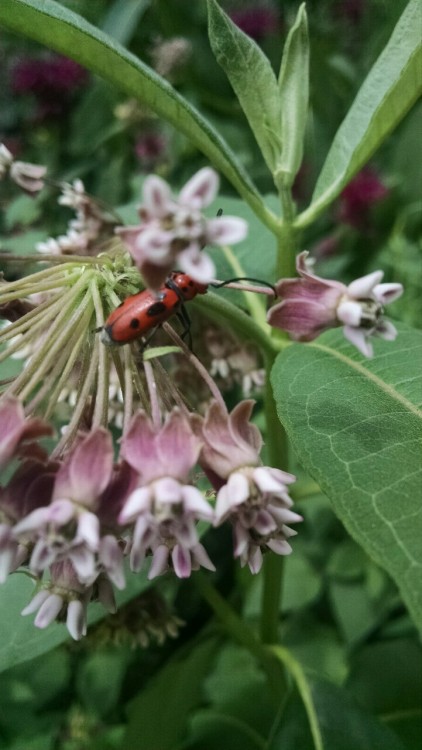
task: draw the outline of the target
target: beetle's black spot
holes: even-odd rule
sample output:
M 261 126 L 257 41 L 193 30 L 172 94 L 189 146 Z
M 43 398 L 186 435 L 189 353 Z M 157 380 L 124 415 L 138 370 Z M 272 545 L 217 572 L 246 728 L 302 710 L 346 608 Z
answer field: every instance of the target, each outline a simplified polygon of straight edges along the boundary
M 130 328 L 133 329 L 138 329 L 140 325 L 140 323 L 138 319 L 137 318 L 133 318 L 130 322 Z
M 187 292 L 188 291 L 188 287 L 185 285 L 181 287 L 180 286 L 180 290 L 183 292 Z
M 147 311 L 147 315 L 150 317 L 154 317 L 159 315 L 164 312 L 168 310 L 167 309 L 166 305 L 162 302 L 156 302 L 152 304 L 151 305 Z
M 193 280 L 190 280 L 189 282 L 189 286 L 192 287 L 194 286 L 194 284 Z

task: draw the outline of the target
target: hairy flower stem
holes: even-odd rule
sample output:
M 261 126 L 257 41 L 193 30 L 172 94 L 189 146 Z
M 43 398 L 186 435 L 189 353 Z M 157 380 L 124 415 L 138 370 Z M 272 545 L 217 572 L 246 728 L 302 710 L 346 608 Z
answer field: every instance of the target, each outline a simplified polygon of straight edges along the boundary
M 93 428 L 100 426 L 107 426 L 108 422 L 109 369 L 109 356 L 105 346 L 99 346 L 99 361 L 97 377 L 97 385 L 95 399 L 95 405 L 92 423 Z M 96 323 L 96 327 L 102 327 L 104 323 L 104 317 L 102 303 L 96 279 L 94 278 L 91 283 L 90 288 L 95 311 Z
M 268 649 L 259 640 L 253 632 L 202 573 L 197 572 L 192 579 L 202 596 L 222 623 L 225 629 L 237 642 L 248 650 L 257 660 L 265 671 L 277 706 L 285 694 L 286 686 L 284 671 Z
M 156 381 L 154 375 L 152 366 L 149 361 L 144 361 L 144 368 L 148 390 L 151 410 L 151 415 L 154 426 L 158 429 L 161 427 L 161 412 L 158 398 Z
M 166 332 L 172 339 L 182 350 L 183 353 L 189 361 L 195 368 L 206 384 L 214 398 L 221 406 L 224 411 L 226 411 L 226 406 L 220 391 L 212 377 L 209 375 L 208 371 L 200 361 L 187 346 L 185 343 L 172 327 L 168 323 L 164 323 L 163 327 Z
M 262 601 L 260 630 L 262 641 L 266 643 L 278 643 L 278 628 L 280 617 L 284 558 L 271 552 L 264 557 Z M 288 464 L 288 442 L 286 433 L 278 418 L 270 378 L 270 374 L 275 358 L 266 356 L 265 361 L 266 376 L 265 383 L 264 406 L 266 418 L 268 459 L 271 466 L 287 470 Z

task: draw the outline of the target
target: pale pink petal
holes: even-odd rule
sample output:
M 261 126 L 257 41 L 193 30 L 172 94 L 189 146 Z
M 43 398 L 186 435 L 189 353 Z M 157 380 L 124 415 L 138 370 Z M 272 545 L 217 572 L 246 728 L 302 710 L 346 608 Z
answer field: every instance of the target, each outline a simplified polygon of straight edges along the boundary
M 74 567 L 78 578 L 81 583 L 92 583 L 96 576 L 95 559 L 93 553 L 84 546 L 82 545 L 74 548 L 69 551 L 69 557 Z
M 169 553 L 169 551 L 166 545 L 159 545 L 153 553 L 152 562 L 148 575 L 148 579 L 151 580 L 156 577 L 160 575 L 167 569 L 167 565 Z
M 198 543 L 198 536 L 196 531 L 196 527 L 192 519 L 185 519 L 178 523 L 176 528 L 174 530 L 174 536 L 181 545 L 187 548 L 190 548 Z
M 172 552 L 172 561 L 175 573 L 178 578 L 188 578 L 191 574 L 192 567 L 191 566 L 191 559 L 189 550 L 186 549 L 180 545 L 176 544 Z
M 234 557 L 237 558 L 241 557 L 246 551 L 250 540 L 249 532 L 239 523 L 236 523 L 234 527 Z
M 48 508 L 48 515 L 47 522 L 57 527 L 60 527 L 67 524 L 74 517 L 76 510 L 75 505 L 68 499 L 65 498 L 54 500 Z
M 267 507 L 271 514 L 276 520 L 279 525 L 302 522 L 303 521 L 303 517 L 287 508 L 281 508 L 271 505 Z
M 251 550 L 248 556 L 248 560 L 247 560 L 249 568 L 252 574 L 258 574 L 262 566 L 263 558 L 261 548 L 258 546 L 254 546 Z
M 27 606 L 20 612 L 24 616 L 31 614 L 37 610 L 38 610 L 41 605 L 47 600 L 51 593 L 47 590 L 39 590 L 34 596 Z
M 292 553 L 292 548 L 289 543 L 285 540 L 281 539 L 272 539 L 267 543 L 267 547 L 277 554 L 282 555 L 288 555 Z
M 188 485 L 184 485 L 182 488 L 182 494 L 186 512 L 193 514 L 198 519 L 209 520 L 210 522 L 213 518 L 214 513 L 212 508 L 199 490 L 195 487 Z
M 371 297 L 375 286 L 379 284 L 384 275 L 382 271 L 375 271 L 357 279 L 347 286 L 347 291 L 348 295 L 356 299 L 366 299 Z
M 191 554 L 195 561 L 202 567 L 215 573 L 216 568 L 210 559 L 203 545 L 199 543 L 190 549 Z
M 91 505 L 107 487 L 112 475 L 114 454 L 111 434 L 103 428 L 98 428 L 81 441 L 72 453 L 69 466 L 69 474 L 73 492 L 72 499 L 85 505 Z
M 212 168 L 206 167 L 198 171 L 185 185 L 180 192 L 179 197 L 180 203 L 195 209 L 200 209 L 210 204 L 216 196 L 219 186 L 219 178 L 217 173 Z
M 61 611 L 63 604 L 63 598 L 57 594 L 50 594 L 41 606 L 34 621 L 35 626 L 41 629 L 45 628 L 53 622 Z
M 74 600 L 69 602 L 67 609 L 66 625 L 69 633 L 74 640 L 80 640 L 86 631 L 86 626 L 85 609 L 81 601 L 77 600 Z
M 154 482 L 154 493 L 156 500 L 161 504 L 174 504 L 182 502 L 182 486 L 179 481 L 171 477 L 165 477 Z
M 155 465 L 157 461 L 157 454 L 155 440 L 156 433 L 147 415 L 143 412 L 138 412 L 133 418 L 126 433 L 122 436 L 120 455 L 124 459 L 137 471 L 142 475 L 145 467 L 150 467 L 151 464 Z
M 138 235 L 132 250 L 131 254 L 137 265 L 142 269 L 144 261 L 148 261 L 159 266 L 166 266 L 174 260 L 171 245 L 173 234 L 156 227 L 151 226 L 145 228 L 143 232 Z
M 99 557 L 101 562 L 110 578 L 117 588 L 121 590 L 125 588 L 125 580 L 123 564 L 123 552 L 116 538 L 110 534 L 101 539 Z
M 155 175 L 150 175 L 145 180 L 143 184 L 143 206 L 151 216 L 161 218 L 167 214 L 173 203 L 170 187 L 163 179 Z
M 373 349 L 372 345 L 369 341 L 368 337 L 362 329 L 356 328 L 349 326 L 343 326 L 343 333 L 346 339 L 356 347 L 364 356 L 368 358 L 372 358 L 373 354 Z
M 361 305 L 357 302 L 353 300 L 348 300 L 346 299 L 341 302 L 337 308 L 337 318 L 344 324 L 350 326 L 359 327 L 362 317 L 363 310 Z
M 253 477 L 259 488 L 263 492 L 277 492 L 284 491 L 286 485 L 293 484 L 296 480 L 295 474 L 293 475 L 280 469 L 261 466 L 263 467 L 257 467 L 253 472 Z
M 397 330 L 393 324 L 389 321 L 383 320 L 378 323 L 375 332 L 377 336 L 383 339 L 388 341 L 392 341 L 396 339 L 397 335 Z
M 260 510 L 257 514 L 254 522 L 253 527 L 260 535 L 265 535 L 269 534 L 277 528 L 277 525 L 272 515 L 265 510 Z
M 236 472 L 230 476 L 228 483 L 221 488 L 218 493 L 215 511 L 217 524 L 219 524 L 228 517 L 235 508 L 243 503 L 248 499 L 250 492 L 249 482 L 243 474 Z
M 151 490 L 147 487 L 140 487 L 130 494 L 118 518 L 119 524 L 124 524 L 129 523 L 135 520 L 137 516 L 149 510 L 151 505 Z
M 78 520 L 76 537 L 75 538 L 78 542 L 82 541 L 85 542 L 89 549 L 92 551 L 98 550 L 99 544 L 100 526 L 98 517 L 94 513 L 85 512 L 80 515 Z
M 54 547 L 50 547 L 47 541 L 43 537 L 36 542 L 36 543 L 32 552 L 30 562 L 30 569 L 35 572 L 39 572 L 46 569 L 48 567 L 54 562 L 57 556 L 58 552 Z
M 206 236 L 209 244 L 214 243 L 218 245 L 230 245 L 235 244 L 243 240 L 247 236 L 248 230 L 248 224 L 244 219 L 232 216 L 224 216 L 219 218 L 211 219 L 207 221 Z
M 198 458 L 201 446 L 200 442 L 193 432 L 189 423 L 183 414 L 175 408 L 171 413 L 164 426 L 157 436 L 157 448 L 161 464 L 167 475 L 177 478 L 184 483 L 190 471 L 195 464 Z
M 177 265 L 195 281 L 202 284 L 209 284 L 216 276 L 216 267 L 210 256 L 203 251 L 192 248 L 187 248 L 179 253 L 177 257 Z
M 379 302 L 383 305 L 386 305 L 391 303 L 402 295 L 403 291 L 403 285 L 399 283 L 383 283 L 375 286 L 373 290 L 372 295 L 375 300 Z
M 49 519 L 50 507 L 46 505 L 46 507 L 39 508 L 33 511 L 15 525 L 13 530 L 15 535 L 19 536 L 42 530 L 47 524 Z

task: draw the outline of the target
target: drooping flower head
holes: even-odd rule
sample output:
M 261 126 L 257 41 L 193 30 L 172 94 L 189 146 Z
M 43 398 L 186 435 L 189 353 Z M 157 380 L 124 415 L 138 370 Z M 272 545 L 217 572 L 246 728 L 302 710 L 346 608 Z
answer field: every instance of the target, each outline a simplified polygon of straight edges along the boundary
M 296 266 L 300 279 L 283 279 L 276 284 L 276 290 L 282 301 L 274 305 L 268 312 L 267 319 L 270 325 L 287 331 L 294 340 L 303 341 L 310 341 L 329 328 L 343 326 L 344 335 L 364 356 L 371 357 L 373 352 L 370 336 L 376 336 L 389 340 L 394 340 L 397 334 L 395 327 L 383 317 L 384 307 L 399 297 L 403 291 L 402 285 L 397 283 L 380 283 L 383 277 L 383 271 L 376 271 L 354 281 L 347 286 L 341 282 L 321 278 L 308 270 L 306 263 L 308 254 L 305 250 L 297 257 Z
M 252 573 L 258 573 L 262 564 L 262 552 L 267 548 L 278 554 L 289 554 L 292 550 L 287 539 L 297 533 L 286 525 L 300 521 L 302 517 L 290 510 L 292 503 L 286 487 L 296 480 L 294 476 L 279 469 L 263 466 L 259 454 L 262 444 L 262 438 L 257 427 L 249 422 L 254 402 L 247 400 L 237 405 L 230 414 L 217 402 L 211 403 L 205 418 L 194 415 L 192 419 L 193 428 L 203 441 L 199 462 L 217 491 L 215 526 L 228 520 L 232 523 L 234 535 L 234 556 L 239 559 L 242 565 L 248 564 Z
M 119 518 L 122 524 L 134 524 L 131 558 L 132 569 L 139 570 L 147 553 L 153 555 L 149 578 L 157 576 L 166 569 L 170 560 L 177 577 L 188 578 L 192 570 L 201 566 L 215 570 L 205 550 L 199 541 L 196 526 L 198 520 L 213 520 L 213 512 L 200 491 L 188 482 L 189 474 L 196 463 L 202 444 L 192 431 L 188 421 L 178 409 L 174 409 L 168 416 L 163 426 L 157 428 L 145 413 L 141 412 L 136 415 L 122 440 L 121 455 L 139 474 L 139 487 L 129 496 Z
M 209 283 L 215 276 L 215 267 L 213 261 L 202 249 L 206 244 L 215 244 L 219 245 L 237 243 L 246 237 L 247 225 L 243 219 L 229 216 L 207 219 L 202 213 L 202 209 L 209 205 L 215 198 L 219 184 L 218 175 L 213 169 L 206 167 L 195 174 L 182 189 L 177 198 L 173 196 L 169 185 L 161 178 L 154 175 L 146 178 L 143 188 L 143 203 L 139 211 L 142 222 L 139 226 L 117 228 L 117 232 L 126 244 L 148 287 L 156 291 L 164 282 L 171 270 L 178 268 L 190 275 L 194 281 L 205 284 Z

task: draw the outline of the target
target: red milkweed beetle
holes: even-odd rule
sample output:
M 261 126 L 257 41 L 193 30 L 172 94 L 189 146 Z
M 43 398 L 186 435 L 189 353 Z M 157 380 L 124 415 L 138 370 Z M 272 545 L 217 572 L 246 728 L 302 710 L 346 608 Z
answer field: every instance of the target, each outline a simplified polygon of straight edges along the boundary
M 107 345 L 123 345 L 143 337 L 168 320 L 174 315 L 178 316 L 184 327 L 182 338 L 190 331 L 190 319 L 185 307 L 185 303 L 192 300 L 199 294 L 205 294 L 209 287 L 220 288 L 231 283 L 241 281 L 251 281 L 265 284 L 276 294 L 275 289 L 271 284 L 249 277 L 241 277 L 232 279 L 219 283 L 202 284 L 193 280 L 190 276 L 179 271 L 175 271 L 170 274 L 165 283 L 156 295 L 147 289 L 125 299 L 108 317 L 102 330 L 102 342 Z
M 206 294 L 209 285 L 196 282 L 186 274 L 177 271 L 170 274 L 165 283 L 156 295 L 147 289 L 125 299 L 109 316 L 104 325 L 101 338 L 104 344 L 117 345 L 125 344 L 143 337 L 159 325 L 163 323 L 176 314 L 181 320 L 185 328 L 186 333 L 189 329 L 190 320 L 183 305 L 199 294 Z

